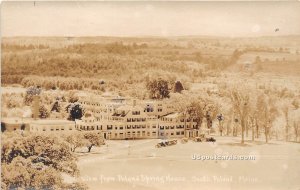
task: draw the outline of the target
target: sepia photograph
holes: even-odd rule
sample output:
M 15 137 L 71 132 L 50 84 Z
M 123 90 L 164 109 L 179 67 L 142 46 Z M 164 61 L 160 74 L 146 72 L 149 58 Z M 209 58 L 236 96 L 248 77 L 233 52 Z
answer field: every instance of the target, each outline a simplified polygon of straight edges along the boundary
M 1 189 L 8 190 L 198 190 L 300 190 L 300 1 L 121 1 L 1 1 L 1 10 Z

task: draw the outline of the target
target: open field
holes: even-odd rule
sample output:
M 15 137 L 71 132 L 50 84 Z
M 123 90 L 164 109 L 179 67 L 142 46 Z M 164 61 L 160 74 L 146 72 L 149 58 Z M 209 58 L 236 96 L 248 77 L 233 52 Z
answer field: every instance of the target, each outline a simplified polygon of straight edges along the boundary
M 259 189 L 264 190 L 273 189 L 299 189 L 300 185 L 299 178 L 300 147 L 298 143 L 288 143 L 271 141 L 268 145 L 261 141 L 256 141 L 253 145 L 249 140 L 242 146 L 239 138 L 225 137 L 216 137 L 217 143 L 198 142 L 198 143 L 190 141 L 186 144 L 177 143 L 177 145 L 163 148 L 154 148 L 155 144 L 161 140 L 156 139 L 150 140 L 124 141 L 107 141 L 107 145 L 101 147 L 96 149 L 89 154 L 85 154 L 79 157 L 78 165 L 81 172 L 80 180 L 88 185 L 92 189 L 158 189 L 213 189 Z M 220 155 L 254 155 L 256 160 L 217 160 L 193 160 L 192 155 L 194 154 L 205 156 Z

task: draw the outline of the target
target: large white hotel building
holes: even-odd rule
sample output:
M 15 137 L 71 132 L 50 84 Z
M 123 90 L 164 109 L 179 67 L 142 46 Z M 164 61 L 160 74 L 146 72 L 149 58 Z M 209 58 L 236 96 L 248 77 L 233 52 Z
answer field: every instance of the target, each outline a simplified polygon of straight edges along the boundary
M 97 95 L 88 93 L 78 93 L 79 103 L 83 106 L 85 113 L 83 117 L 79 120 L 71 121 L 64 119 L 39 119 L 35 116 L 34 118 L 2 118 L 1 123 L 1 128 L 2 132 L 7 131 L 21 130 L 33 132 L 60 133 L 70 132 L 78 130 L 83 131 L 97 131 L 101 133 L 105 139 L 133 139 L 156 138 L 165 139 L 170 138 L 195 137 L 204 132 L 205 127 L 197 127 L 196 123 L 187 116 L 177 111 L 170 105 L 161 100 L 140 100 L 138 101 L 130 98 L 126 98 L 118 96 L 114 96 L 107 93 L 101 95 Z M 38 112 L 37 105 L 33 106 L 33 113 Z
M 196 128 L 196 123 L 192 121 L 187 117 L 183 117 L 183 114 L 179 113 L 171 106 L 163 102 L 165 101 L 139 101 L 117 96 L 113 96 L 106 94 L 99 96 L 83 94 L 79 94 L 79 101 L 85 109 L 85 114 L 80 120 L 76 120 L 75 128 L 79 130 L 96 130 L 101 131 L 105 139 L 131 139 L 154 138 L 172 138 L 193 137 L 197 136 L 202 132 Z

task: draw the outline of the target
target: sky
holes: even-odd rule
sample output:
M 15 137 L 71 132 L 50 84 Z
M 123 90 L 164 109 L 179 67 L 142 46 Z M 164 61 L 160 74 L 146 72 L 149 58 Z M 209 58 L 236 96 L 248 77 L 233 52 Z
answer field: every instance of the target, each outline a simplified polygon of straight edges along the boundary
M 300 35 L 300 2 L 144 2 L 53 2 L 2 2 L 1 11 L 1 35 L 5 37 L 10 36 L 188 36 L 192 35 L 221 36 L 231 37 L 252 36 Z

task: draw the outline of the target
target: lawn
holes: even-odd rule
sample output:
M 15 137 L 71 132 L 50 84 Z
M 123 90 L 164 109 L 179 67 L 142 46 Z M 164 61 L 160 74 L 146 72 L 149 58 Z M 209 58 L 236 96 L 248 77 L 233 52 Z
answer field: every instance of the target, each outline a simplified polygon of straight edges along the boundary
M 177 145 L 161 148 L 155 148 L 155 144 L 160 141 L 159 139 L 128 141 L 108 141 L 106 146 L 94 149 L 91 153 L 87 154 L 79 153 L 79 167 L 81 171 L 81 176 L 78 180 L 86 183 L 92 189 L 184 189 L 254 189 L 299 189 L 300 185 L 300 145 L 296 143 L 289 143 L 273 141 L 266 145 L 263 140 L 254 142 L 248 141 L 242 146 L 239 138 L 225 137 L 216 137 L 217 143 L 199 142 L 198 143 L 191 141 L 185 144 L 178 143 Z M 195 154 L 203 156 L 224 155 L 251 155 L 255 156 L 255 160 L 194 160 L 191 157 Z

